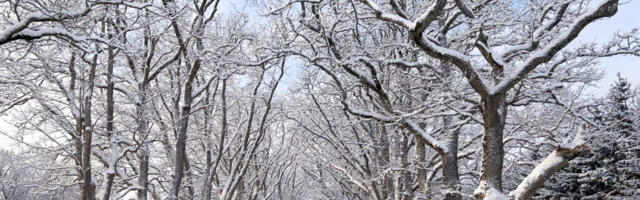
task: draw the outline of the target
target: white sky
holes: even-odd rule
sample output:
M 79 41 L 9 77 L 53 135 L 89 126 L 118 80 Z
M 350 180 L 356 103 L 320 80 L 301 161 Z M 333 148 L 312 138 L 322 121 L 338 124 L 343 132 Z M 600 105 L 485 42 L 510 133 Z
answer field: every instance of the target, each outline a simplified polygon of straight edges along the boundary
M 10 133 L 14 132 L 15 127 L 5 121 L 3 118 L 3 116 L 0 116 L 0 149 L 8 150 L 13 149 L 9 146 L 14 143 L 14 142 L 4 135 L 3 133 Z

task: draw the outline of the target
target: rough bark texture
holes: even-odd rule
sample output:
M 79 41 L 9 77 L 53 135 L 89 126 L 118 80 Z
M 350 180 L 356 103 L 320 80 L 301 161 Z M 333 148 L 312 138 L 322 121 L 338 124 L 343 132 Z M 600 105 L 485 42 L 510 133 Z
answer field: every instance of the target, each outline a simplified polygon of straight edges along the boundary
M 496 97 L 485 98 L 483 108 L 484 134 L 482 140 L 482 147 L 483 151 L 482 162 L 482 171 L 480 179 L 480 182 L 485 184 L 489 187 L 501 192 L 502 192 L 502 172 L 504 155 L 503 138 L 503 134 L 505 122 L 506 110 L 505 96 L 498 96 Z M 476 198 L 482 197 L 476 194 Z
M 443 181 L 445 188 L 445 193 L 444 200 L 458 200 L 462 199 L 459 187 L 460 182 L 459 177 L 458 161 L 457 157 L 458 151 L 458 130 L 452 127 L 448 127 L 451 125 L 451 121 L 450 117 L 445 117 L 445 126 L 449 128 L 452 131 L 449 131 L 446 139 L 448 150 L 444 154 L 440 155 L 442 160 L 442 167 Z
M 379 135 L 380 141 L 380 145 L 381 149 L 378 156 L 379 164 L 382 169 L 385 170 L 390 167 L 390 146 L 387 129 L 385 125 L 380 125 Z M 392 178 L 390 174 L 385 172 L 382 187 L 382 195 L 384 199 L 388 198 L 392 191 Z

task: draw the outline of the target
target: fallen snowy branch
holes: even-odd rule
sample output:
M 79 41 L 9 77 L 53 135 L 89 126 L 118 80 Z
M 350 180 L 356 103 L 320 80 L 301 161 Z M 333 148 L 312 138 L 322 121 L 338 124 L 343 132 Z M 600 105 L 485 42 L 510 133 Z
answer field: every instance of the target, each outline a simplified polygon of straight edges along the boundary
M 522 200 L 523 199 L 529 199 L 543 186 L 544 182 L 548 179 L 555 173 L 568 164 L 568 162 L 587 149 L 582 134 L 582 129 L 580 129 L 573 140 L 573 142 L 569 144 L 565 144 L 560 146 L 544 159 L 541 163 L 537 165 L 527 177 L 520 183 L 516 189 L 509 194 L 510 199 Z

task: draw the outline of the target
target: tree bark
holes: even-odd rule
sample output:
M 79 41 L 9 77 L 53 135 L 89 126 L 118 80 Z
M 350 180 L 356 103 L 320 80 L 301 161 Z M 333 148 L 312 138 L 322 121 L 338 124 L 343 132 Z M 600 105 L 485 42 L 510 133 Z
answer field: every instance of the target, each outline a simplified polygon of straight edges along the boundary
M 488 191 L 493 190 L 500 192 L 502 192 L 502 173 L 504 154 L 503 133 L 507 111 L 506 109 L 505 96 L 503 95 L 498 95 L 496 96 L 483 98 L 483 110 L 482 110 L 484 126 L 484 134 L 482 140 L 483 157 L 482 158 L 482 170 L 480 180 L 481 189 L 474 192 L 474 196 L 478 199 L 484 199 Z
M 426 173 L 427 173 L 425 164 L 426 160 L 426 149 L 424 141 L 419 135 L 415 134 L 414 133 L 415 145 L 415 165 L 417 173 L 416 177 L 416 181 L 418 184 L 418 188 L 416 189 L 417 193 L 421 194 L 425 191 L 426 187 Z M 421 195 L 416 195 L 417 198 Z
M 207 141 L 206 142 L 205 160 L 206 160 L 203 178 L 202 189 L 202 196 L 204 200 L 211 200 L 211 190 L 212 186 L 211 179 L 211 170 L 213 166 L 212 159 L 212 151 L 214 147 L 212 134 L 211 127 L 209 123 L 211 116 L 211 109 L 212 103 L 210 100 L 211 95 L 209 88 L 205 92 L 205 99 L 204 120 L 204 127 Z M 213 96 L 214 100 L 216 92 L 214 90 Z
M 459 188 L 459 173 L 457 161 L 458 147 L 458 136 L 459 132 L 457 128 L 450 127 L 451 123 L 451 117 L 445 117 L 444 122 L 445 127 L 449 127 L 449 131 L 446 139 L 448 150 L 444 154 L 440 155 L 442 160 L 442 167 L 443 181 L 445 188 L 445 193 L 444 200 L 460 200 L 462 197 Z
M 92 60 L 90 64 L 90 70 L 88 80 L 89 85 L 84 96 L 84 114 L 82 126 L 82 162 L 83 182 L 81 185 L 81 194 L 80 199 L 87 200 L 91 200 L 95 199 L 95 187 L 92 181 L 91 162 L 90 157 L 91 159 L 92 136 L 93 132 L 91 113 L 92 99 L 92 95 L 94 86 L 96 70 L 97 64 L 98 54 L 94 54 Z
M 147 80 L 143 80 L 138 86 L 138 101 L 136 104 L 136 109 L 138 124 L 137 128 L 136 133 L 141 140 L 140 143 L 140 147 L 136 155 L 139 161 L 138 166 L 138 184 L 141 188 L 137 190 L 137 196 L 138 200 L 146 200 L 148 192 L 148 182 L 149 160 L 149 147 L 146 141 L 148 129 L 148 121 L 146 113 L 146 100 Z
M 191 110 L 191 104 L 193 99 L 192 94 L 192 85 L 199 70 L 200 66 L 200 60 L 196 60 L 194 63 L 187 80 L 185 83 L 183 101 L 182 109 L 180 114 L 179 129 L 178 135 L 176 141 L 176 161 L 173 174 L 172 187 L 171 187 L 169 199 L 173 200 L 177 200 L 178 198 L 180 188 L 182 179 L 184 175 L 184 167 L 187 160 L 186 155 L 186 147 L 187 133 L 189 121 Z
M 379 156 L 378 154 L 379 165 L 382 171 L 386 170 L 390 168 L 390 157 L 391 159 L 390 150 L 390 145 L 386 125 L 380 123 L 379 128 L 379 142 L 380 140 L 379 147 L 381 148 Z M 388 199 L 393 189 L 392 184 L 392 176 L 385 172 L 382 182 L 381 191 L 382 189 L 382 199 Z
M 568 165 L 569 161 L 573 159 L 583 152 L 587 150 L 587 148 L 582 137 L 582 133 L 583 129 L 579 129 L 572 143 L 565 147 L 561 146 L 559 147 L 550 154 L 529 173 L 521 182 L 516 189 L 509 194 L 510 199 L 515 200 L 527 200 L 532 198 L 539 189 L 543 186 L 545 181 L 549 179 L 552 175 L 567 165 Z
M 407 143 L 408 137 L 406 133 L 404 128 L 400 127 L 396 127 L 396 132 L 393 136 L 393 155 L 395 163 L 393 167 L 398 167 L 393 170 L 394 174 L 394 200 L 399 200 L 408 199 L 410 191 L 410 186 L 407 185 L 407 181 L 409 178 L 407 168 L 408 164 L 407 159 Z
M 147 104 L 147 90 L 149 86 L 150 79 L 149 76 L 151 68 L 150 59 L 146 59 L 144 63 L 140 64 L 144 67 L 139 72 L 134 70 L 134 76 L 140 76 L 138 83 L 138 98 L 136 104 L 136 114 L 137 120 L 136 135 L 141 139 L 139 148 L 136 154 L 138 161 L 138 184 L 141 188 L 137 190 L 137 194 L 136 195 L 138 200 L 147 200 L 148 192 L 148 182 L 149 160 L 150 155 L 149 150 L 149 146 L 146 141 L 149 127 L 149 121 L 147 118 L 146 102 Z M 144 29 L 144 44 L 146 47 L 145 57 L 151 58 L 155 50 L 155 44 L 150 35 L 150 29 L 148 25 Z M 141 73 L 139 75 L 135 73 Z
M 114 54 L 112 46 L 108 46 L 107 69 L 107 100 L 106 105 L 107 109 L 106 118 L 106 127 L 107 137 L 110 141 L 110 149 L 112 155 L 117 155 L 117 143 L 116 143 L 113 135 L 114 131 L 113 123 L 114 117 L 114 101 L 113 97 L 114 87 L 113 76 Z M 114 179 L 116 172 L 116 168 L 115 164 L 117 160 L 110 160 L 109 165 L 113 164 L 115 166 L 108 166 L 109 168 L 105 174 L 106 174 L 104 186 L 102 193 L 102 200 L 108 200 L 110 196 Z M 109 34 L 107 38 L 111 39 L 111 34 Z M 117 159 L 116 157 L 112 156 L 111 159 Z

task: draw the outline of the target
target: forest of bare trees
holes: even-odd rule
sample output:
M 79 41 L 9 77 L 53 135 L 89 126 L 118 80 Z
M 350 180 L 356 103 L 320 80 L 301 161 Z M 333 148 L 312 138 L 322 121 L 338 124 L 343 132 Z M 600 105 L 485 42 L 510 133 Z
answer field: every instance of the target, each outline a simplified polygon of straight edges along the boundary
M 610 37 L 589 43 L 575 40 L 588 25 L 613 16 L 626 3 L 613 0 L 37 0 L 0 0 L 0 133 L 5 139 L 0 144 L 0 200 L 45 199 L 107 200 L 111 199 L 230 200 L 287 199 L 457 200 L 548 199 L 640 199 L 640 91 L 625 78 L 639 75 L 620 73 L 605 97 L 595 97 L 584 91 L 602 79 L 601 59 L 623 56 L 640 56 L 640 29 L 623 32 L 610 29 Z

